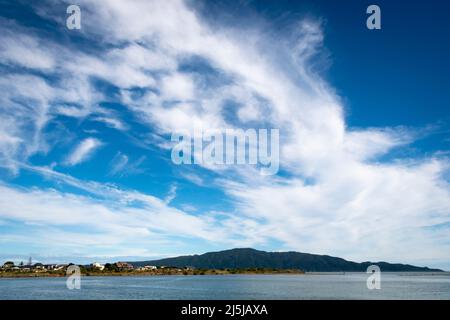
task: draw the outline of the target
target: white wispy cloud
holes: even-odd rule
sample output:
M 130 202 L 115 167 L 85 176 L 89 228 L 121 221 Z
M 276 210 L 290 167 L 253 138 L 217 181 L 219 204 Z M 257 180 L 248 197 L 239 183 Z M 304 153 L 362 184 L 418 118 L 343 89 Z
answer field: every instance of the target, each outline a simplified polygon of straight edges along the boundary
M 119 120 L 115 118 L 107 117 L 103 116 L 99 116 L 92 119 L 95 121 L 101 122 L 112 128 L 119 130 L 125 130 L 126 127 L 125 126 L 122 121 Z
M 109 163 L 110 168 L 109 175 L 114 176 L 124 177 L 132 175 L 145 173 L 145 169 L 141 167 L 143 163 L 146 159 L 146 156 L 142 156 L 135 160 L 130 160 L 129 156 L 121 152 L 118 152 Z
M 129 157 L 126 155 L 119 152 L 120 153 L 117 153 L 111 161 L 110 165 L 111 167 L 110 173 L 111 175 L 115 175 L 120 172 L 124 170 L 127 165 L 129 161 Z
M 53 58 L 36 38 L 22 34 L 17 34 L 7 29 L 2 29 L 2 33 L 0 36 L 0 56 L 2 57 L 2 61 L 8 64 L 24 66 L 28 68 L 35 69 L 49 70 L 54 67 L 55 62 Z M 0 25 L 3 24 L 0 20 Z
M 164 200 L 165 203 L 168 204 L 174 200 L 176 196 L 177 192 L 177 186 L 178 185 L 174 184 L 172 186 L 171 184 L 169 191 Z
M 102 144 L 103 143 L 99 140 L 95 138 L 86 138 L 78 144 L 75 148 L 67 158 L 65 162 L 68 166 L 73 166 L 85 161 L 94 153 L 95 149 L 99 148 Z
M 237 239 L 247 236 L 239 233 L 236 227 L 218 220 L 214 221 L 208 216 L 203 217 L 189 214 L 169 205 L 167 199 L 162 200 L 156 197 L 133 190 L 123 190 L 111 185 L 77 179 L 71 176 L 56 172 L 49 168 L 36 167 L 23 164 L 22 169 L 29 170 L 61 183 L 66 184 L 88 193 L 88 195 L 62 192 L 52 189 L 24 188 L 0 183 L 0 217 L 9 220 L 22 221 L 32 230 L 43 243 L 51 247 L 57 247 L 61 250 L 81 250 L 85 256 L 93 247 L 112 255 L 119 248 L 128 248 L 132 245 L 145 250 L 156 249 L 164 242 L 168 247 L 177 245 L 178 241 L 171 237 L 192 238 L 232 245 L 238 243 Z M 18 235 L 13 233 L 3 236 L 14 242 Z M 63 227 L 77 227 L 80 231 L 67 231 Z M 174 196 L 175 188 L 171 187 L 169 198 Z

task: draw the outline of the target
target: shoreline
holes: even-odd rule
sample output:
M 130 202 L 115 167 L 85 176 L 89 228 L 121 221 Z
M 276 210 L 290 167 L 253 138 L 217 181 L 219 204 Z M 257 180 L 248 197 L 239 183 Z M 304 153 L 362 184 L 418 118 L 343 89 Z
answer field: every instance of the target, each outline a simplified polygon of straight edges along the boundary
M 207 271 L 187 272 L 170 271 L 164 272 L 144 272 L 140 271 L 116 272 L 82 272 L 80 277 L 93 277 L 97 276 L 102 277 L 110 277 L 115 276 L 119 277 L 136 276 L 150 277 L 153 276 L 194 276 L 213 275 L 217 276 L 226 275 L 298 275 L 305 275 L 306 273 L 300 270 L 287 270 L 265 271 L 233 271 L 231 272 L 223 270 L 205 270 Z M 65 277 L 70 276 L 65 273 L 48 273 L 50 272 L 24 273 L 7 272 L 5 273 L 0 273 L 0 278 L 51 278 Z
M 365 272 L 308 272 L 289 270 L 279 270 L 281 271 L 263 272 L 252 272 L 248 271 L 242 272 L 216 272 L 194 273 L 193 272 L 185 274 L 176 272 L 168 273 L 140 272 L 92 272 L 82 273 L 80 277 L 127 277 L 138 276 L 142 277 L 165 276 L 201 276 L 205 275 L 209 276 L 212 275 L 216 276 L 231 275 L 308 275 L 312 276 L 329 275 L 344 275 L 348 274 L 361 273 L 365 274 Z M 63 273 L 43 273 L 0 273 L 0 279 L 29 278 L 64 278 L 70 276 Z M 446 271 L 440 272 L 384 272 L 388 274 L 396 274 L 400 276 L 450 276 L 450 272 Z

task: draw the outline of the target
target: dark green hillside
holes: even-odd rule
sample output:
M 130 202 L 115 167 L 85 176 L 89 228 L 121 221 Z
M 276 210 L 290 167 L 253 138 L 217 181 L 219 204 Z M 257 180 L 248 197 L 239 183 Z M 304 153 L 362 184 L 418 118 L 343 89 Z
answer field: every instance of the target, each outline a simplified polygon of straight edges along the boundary
M 152 265 L 161 266 L 171 266 L 182 267 L 189 266 L 197 268 L 214 269 L 236 268 L 234 269 L 253 268 L 297 269 L 309 272 L 365 272 L 370 264 L 377 264 L 384 272 L 393 271 L 413 271 L 415 272 L 442 271 L 437 269 L 432 269 L 403 264 L 393 264 L 385 262 L 368 262 L 358 263 L 331 256 L 296 252 L 269 252 L 261 251 L 249 248 L 240 248 L 216 252 L 211 252 L 200 255 L 183 256 L 150 261 L 130 262 L 136 266 Z

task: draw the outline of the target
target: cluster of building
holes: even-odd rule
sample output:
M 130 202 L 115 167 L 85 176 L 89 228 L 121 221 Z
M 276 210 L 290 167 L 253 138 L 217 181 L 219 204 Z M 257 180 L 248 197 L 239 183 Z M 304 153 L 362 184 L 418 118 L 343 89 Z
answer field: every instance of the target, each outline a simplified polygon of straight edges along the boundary
M 64 270 L 66 269 L 68 265 L 66 264 L 44 264 L 40 263 L 30 264 L 26 264 L 20 263 L 22 264 L 16 265 L 10 261 L 6 262 L 5 262 L 1 268 L 4 271 L 12 271 L 33 272 L 38 272 L 55 271 Z
M 48 264 L 36 263 L 32 264 L 31 261 L 27 264 L 20 263 L 19 265 L 15 265 L 13 261 L 9 261 L 5 263 L 0 268 L 1 271 L 11 271 L 34 272 L 42 272 L 53 271 L 66 270 L 70 264 Z M 93 264 L 83 266 L 84 268 L 94 270 L 104 271 L 108 270 L 121 271 L 141 271 L 143 272 L 154 271 L 158 269 L 165 269 L 170 267 L 161 266 L 147 265 L 135 268 L 133 265 L 127 262 L 118 262 L 110 264 L 102 264 L 97 262 L 91 263 Z M 185 267 L 184 270 L 191 270 L 193 269 Z M 177 271 L 184 271 L 181 269 L 177 269 Z
M 133 270 L 134 268 L 134 266 L 129 263 L 125 262 L 115 262 L 117 263 L 113 264 L 115 268 L 120 269 L 118 270 L 124 271 Z
M 111 264 L 102 264 L 97 262 L 93 262 L 95 263 L 90 264 L 90 268 L 93 269 L 102 271 L 106 269 L 110 270 L 110 269 L 114 270 L 125 271 L 129 271 L 134 270 L 134 266 L 132 264 L 125 262 L 118 262 Z
M 157 266 L 153 266 L 150 265 L 146 266 L 140 267 L 135 270 L 139 271 L 152 271 L 157 269 Z M 162 268 L 164 268 L 163 266 Z

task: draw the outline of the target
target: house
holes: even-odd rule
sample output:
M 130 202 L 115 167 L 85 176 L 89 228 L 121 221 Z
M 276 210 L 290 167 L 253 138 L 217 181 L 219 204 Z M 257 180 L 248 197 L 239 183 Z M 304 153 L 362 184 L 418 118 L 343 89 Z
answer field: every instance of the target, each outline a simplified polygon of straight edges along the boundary
M 46 264 L 48 265 L 44 265 L 44 268 L 50 271 L 57 271 L 62 270 L 68 266 L 64 264 Z
M 56 265 L 53 270 L 56 271 L 65 269 L 67 266 L 66 264 L 59 264 L 61 265 Z
M 156 270 L 157 268 L 157 267 L 152 265 L 148 265 L 143 267 L 147 270 Z
M 45 269 L 45 266 L 41 263 L 37 263 L 33 265 L 33 268 L 36 269 L 41 270 Z
M 8 261 L 4 263 L 2 267 L 2 269 L 6 270 L 11 269 L 15 266 L 13 262 L 9 261 Z
M 133 265 L 130 264 L 126 262 L 118 262 L 114 264 L 116 265 L 115 266 L 120 270 L 132 270 L 134 269 Z
M 41 263 L 37 263 L 32 266 L 34 267 L 32 267 L 35 272 L 43 272 L 47 271 L 46 267 Z
M 140 267 L 136 270 L 139 271 L 147 271 L 156 270 L 157 268 L 156 266 L 152 266 L 148 265 L 146 266 Z
M 95 262 L 91 264 L 91 266 L 94 270 L 95 269 L 102 271 L 105 269 L 105 265 L 101 264 L 97 262 Z
M 56 264 L 48 264 L 44 266 L 47 270 L 54 270 L 56 269 L 58 265 Z

